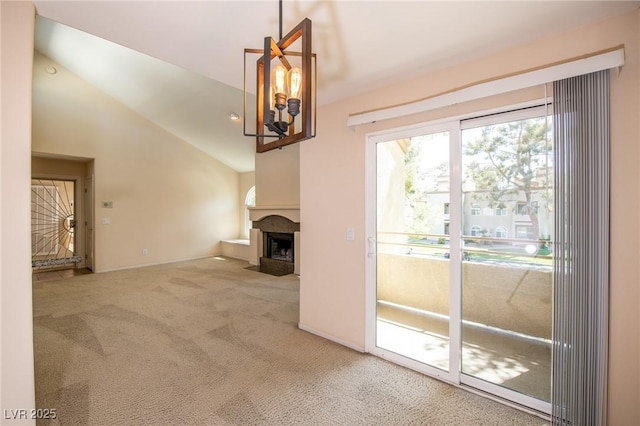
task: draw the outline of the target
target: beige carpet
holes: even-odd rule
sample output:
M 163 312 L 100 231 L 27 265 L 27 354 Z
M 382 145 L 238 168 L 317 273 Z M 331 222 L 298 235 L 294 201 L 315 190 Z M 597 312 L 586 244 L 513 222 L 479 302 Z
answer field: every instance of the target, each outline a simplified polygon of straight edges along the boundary
M 37 407 L 57 409 L 58 419 L 38 424 L 83 425 L 543 425 L 545 421 L 374 357 L 354 351 L 298 329 L 298 279 L 293 275 L 276 277 L 245 269 L 247 263 L 231 259 L 210 258 L 201 260 L 107 273 L 86 275 L 34 283 L 34 327 Z

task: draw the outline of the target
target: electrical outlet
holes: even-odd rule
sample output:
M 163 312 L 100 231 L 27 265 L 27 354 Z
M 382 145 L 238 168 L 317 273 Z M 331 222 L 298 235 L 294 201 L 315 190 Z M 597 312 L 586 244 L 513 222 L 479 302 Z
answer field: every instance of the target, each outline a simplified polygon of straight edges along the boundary
M 148 254 L 148 248 L 147 250 L 146 248 L 142 250 L 142 252 L 143 256 L 147 256 Z

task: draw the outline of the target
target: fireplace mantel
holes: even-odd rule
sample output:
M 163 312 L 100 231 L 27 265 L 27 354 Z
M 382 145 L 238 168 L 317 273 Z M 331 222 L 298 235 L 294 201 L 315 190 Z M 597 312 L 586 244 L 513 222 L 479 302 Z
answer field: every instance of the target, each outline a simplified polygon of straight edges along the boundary
M 268 216 L 274 215 L 278 216 L 282 216 L 290 220 L 295 223 L 300 223 L 300 210 L 299 206 L 279 206 L 276 205 L 272 206 L 263 206 L 249 207 L 249 217 L 251 221 L 258 221 Z

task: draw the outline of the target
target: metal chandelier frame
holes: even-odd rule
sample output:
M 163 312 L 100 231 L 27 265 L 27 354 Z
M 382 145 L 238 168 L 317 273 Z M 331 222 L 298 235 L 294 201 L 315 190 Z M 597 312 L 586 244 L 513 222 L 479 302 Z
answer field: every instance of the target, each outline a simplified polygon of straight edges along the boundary
M 264 49 L 244 49 L 244 135 L 256 137 L 256 151 L 260 153 L 279 148 L 315 137 L 316 99 L 316 55 L 312 53 L 312 22 L 308 18 L 304 19 L 286 35 L 282 38 L 282 0 L 280 0 L 280 39 L 277 43 L 272 37 L 264 37 Z M 298 115 L 289 115 L 289 121 L 284 123 L 281 128 L 282 121 L 274 122 L 274 112 L 271 108 L 271 82 L 272 61 L 277 58 L 287 71 L 293 68 L 287 57 L 300 57 L 301 66 L 302 82 L 300 101 L 300 111 Z M 256 63 L 257 79 L 256 77 L 256 133 L 248 133 L 246 128 L 247 104 L 247 54 L 262 54 Z M 300 52 L 286 50 L 299 39 L 301 47 Z M 296 122 L 299 118 L 300 122 L 300 130 L 296 132 Z M 267 138 L 278 138 L 274 141 L 268 141 Z

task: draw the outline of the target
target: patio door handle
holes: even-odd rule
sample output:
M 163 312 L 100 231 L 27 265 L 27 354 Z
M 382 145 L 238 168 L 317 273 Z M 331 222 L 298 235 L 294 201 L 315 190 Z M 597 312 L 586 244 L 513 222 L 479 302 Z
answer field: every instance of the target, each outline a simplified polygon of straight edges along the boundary
M 371 258 L 371 257 L 375 257 L 376 251 L 376 239 L 373 237 L 368 237 L 367 240 L 368 241 L 367 248 L 367 256 Z

